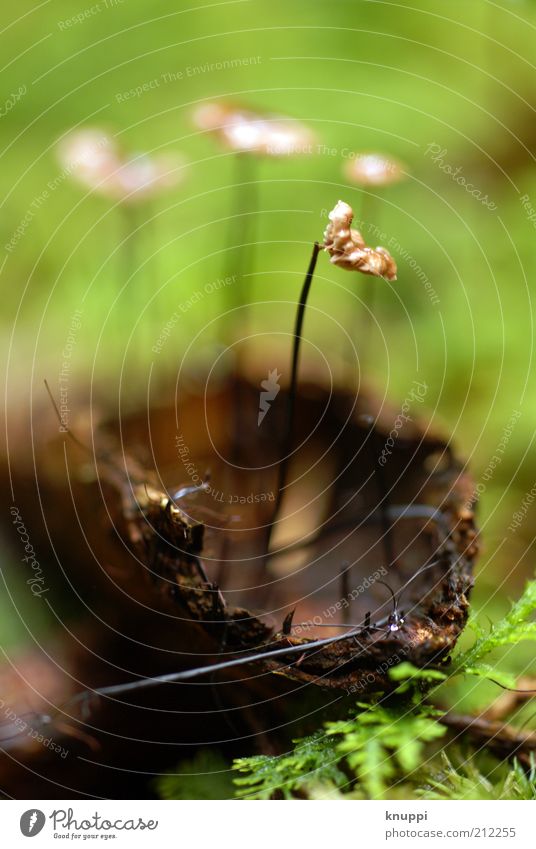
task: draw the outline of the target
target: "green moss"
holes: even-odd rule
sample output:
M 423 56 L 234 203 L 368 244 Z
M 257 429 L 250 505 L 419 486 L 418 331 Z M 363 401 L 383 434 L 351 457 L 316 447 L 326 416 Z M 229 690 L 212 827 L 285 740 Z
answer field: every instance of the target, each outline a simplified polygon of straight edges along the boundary
M 211 750 L 205 749 L 198 752 L 192 760 L 182 761 L 174 773 L 169 773 L 158 778 L 156 782 L 157 793 L 162 799 L 177 800 L 195 799 L 200 800 L 216 800 L 232 798 L 234 794 L 234 789 L 229 765 L 221 754 Z

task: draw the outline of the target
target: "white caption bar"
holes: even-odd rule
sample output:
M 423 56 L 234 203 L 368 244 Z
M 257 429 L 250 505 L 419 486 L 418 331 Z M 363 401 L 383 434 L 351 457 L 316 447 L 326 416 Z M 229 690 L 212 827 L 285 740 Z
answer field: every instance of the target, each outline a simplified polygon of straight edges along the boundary
M 64 845 L 68 842 L 150 847 L 187 844 L 194 840 L 197 845 L 231 849 L 253 846 L 257 849 L 273 849 L 274 845 L 325 846 L 338 844 L 359 849 L 375 849 L 380 846 L 451 847 L 485 846 L 492 840 L 493 846 L 531 849 L 535 846 L 534 809 L 532 802 L 461 802 L 273 801 L 269 802 L 245 801 L 84 801 L 0 801 L 2 845 L 43 847 Z

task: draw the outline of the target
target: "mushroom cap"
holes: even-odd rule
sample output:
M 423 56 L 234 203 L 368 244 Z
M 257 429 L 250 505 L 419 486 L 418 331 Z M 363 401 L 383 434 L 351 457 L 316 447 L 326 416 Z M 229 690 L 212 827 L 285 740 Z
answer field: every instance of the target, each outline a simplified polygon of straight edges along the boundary
M 345 170 L 347 176 L 353 183 L 363 186 L 382 186 L 396 183 L 405 179 L 407 174 L 406 166 L 399 160 L 377 153 L 361 153 L 348 162 Z
M 58 146 L 58 158 L 66 173 L 72 175 L 80 183 L 106 197 L 130 203 L 136 202 L 177 184 L 181 178 L 180 169 L 184 162 L 183 158 L 176 154 L 169 153 L 154 155 L 143 153 L 128 155 L 121 150 L 115 139 L 104 131 L 96 128 L 87 128 L 70 133 Z
M 227 149 L 239 152 L 248 152 L 268 156 L 286 156 L 312 153 L 313 134 L 305 125 L 295 119 L 254 111 L 232 103 L 217 103 L 209 102 L 197 107 L 193 114 L 194 124 L 201 130 L 213 132 Z

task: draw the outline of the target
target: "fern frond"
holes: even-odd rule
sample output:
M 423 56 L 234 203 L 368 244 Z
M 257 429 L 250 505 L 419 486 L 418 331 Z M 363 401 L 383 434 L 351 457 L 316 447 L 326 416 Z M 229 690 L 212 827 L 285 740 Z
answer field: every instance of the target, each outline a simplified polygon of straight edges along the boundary
M 507 688 L 516 688 L 516 677 L 512 674 L 498 669 L 488 664 L 480 663 L 470 666 L 465 666 L 463 670 L 465 674 L 471 675 L 495 682 Z
M 444 673 L 438 670 L 432 669 L 418 668 L 407 662 L 402 662 L 396 666 L 392 667 L 388 673 L 391 680 L 400 682 L 395 693 L 404 694 L 413 690 L 418 698 L 418 692 L 416 685 L 420 687 L 428 687 L 446 680 L 448 676 Z
M 326 724 L 328 734 L 341 738 L 336 750 L 344 756 L 350 768 L 354 773 L 358 782 L 372 799 L 380 799 L 384 797 L 388 781 L 399 773 L 407 775 L 417 769 L 422 761 L 424 745 L 443 736 L 447 730 L 436 721 L 441 712 L 424 705 L 409 710 L 401 708 L 387 708 L 379 705 L 371 706 L 360 704 L 360 708 L 367 708 L 348 721 L 342 721 Z
M 503 619 L 493 625 L 489 633 L 485 633 L 482 629 L 477 630 L 477 639 L 471 648 L 459 654 L 455 659 L 456 671 L 465 671 L 469 668 L 477 668 L 482 658 L 483 658 L 495 649 L 506 645 L 518 643 L 525 640 L 536 640 L 536 622 L 531 620 L 536 610 L 536 579 L 528 582 L 523 593 L 517 602 L 513 604 L 510 610 Z
M 348 780 L 338 765 L 339 759 L 333 742 L 326 735 L 324 731 L 319 731 L 309 737 L 294 741 L 297 745 L 291 752 L 278 756 L 256 756 L 235 760 L 233 768 L 242 774 L 233 780 L 238 789 L 236 795 L 242 798 L 259 799 L 268 799 L 279 793 L 286 799 L 291 799 L 297 794 L 310 795 L 308 791 L 319 786 L 335 788 L 343 786 Z

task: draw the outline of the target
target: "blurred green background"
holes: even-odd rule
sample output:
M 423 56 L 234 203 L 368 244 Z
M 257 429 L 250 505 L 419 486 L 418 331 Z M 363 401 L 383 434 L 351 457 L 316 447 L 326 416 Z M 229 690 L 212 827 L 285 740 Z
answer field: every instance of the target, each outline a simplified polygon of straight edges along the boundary
M 125 368 L 121 394 L 133 404 L 144 395 L 148 372 L 175 374 L 192 339 L 200 334 L 186 361 L 202 360 L 226 331 L 219 314 L 227 307 L 224 294 L 215 293 L 181 315 L 160 355 L 151 350 L 167 320 L 192 294 L 236 267 L 244 256 L 229 241 L 229 218 L 235 208 L 236 157 L 191 123 L 196 104 L 223 97 L 302 120 L 314 130 L 318 147 L 312 155 L 259 159 L 250 175 L 256 186 L 252 239 L 243 285 L 252 304 L 245 332 L 291 333 L 296 299 L 313 240 L 321 237 L 328 211 L 340 197 L 397 243 L 398 282 L 375 284 L 373 326 L 360 362 L 362 377 L 396 402 L 404 398 L 416 378 L 428 384 L 427 414 L 449 434 L 483 486 L 480 510 L 484 547 L 475 597 L 479 606 L 494 619 L 533 571 L 533 508 L 515 534 L 507 528 L 536 479 L 533 338 L 535 226 L 526 205 L 536 206 L 536 70 L 534 64 L 536 4 L 529 2 L 384 2 L 289 0 L 181 3 L 105 0 L 89 5 L 58 0 L 36 4 L 24 1 L 1 10 L 0 227 L 0 282 L 2 289 L 2 344 L 8 402 L 12 407 L 42 393 L 42 377 L 55 382 L 74 311 L 83 312 L 72 354 L 72 398 L 89 399 L 89 385 L 117 390 L 120 368 Z M 130 152 L 179 152 L 186 158 L 179 185 L 126 212 L 62 174 L 55 152 L 58 141 L 73 127 L 103 126 Z M 305 333 L 329 357 L 344 356 L 344 327 L 360 349 L 358 305 L 371 281 L 333 269 L 322 257 Z M 345 177 L 346 151 L 382 151 L 406 162 L 410 176 L 404 183 L 364 193 Z M 24 639 L 24 608 L 5 600 L 0 611 L 0 644 Z M 493 210 L 467 191 L 426 152 L 430 145 L 440 146 L 443 162 L 490 200 Z M 521 413 L 490 480 L 482 479 L 514 411 Z M 132 230 L 130 258 L 136 273 L 126 281 L 123 240 Z M 5 248 L 30 209 L 32 218 L 13 250 Z M 433 304 L 414 265 L 418 264 L 439 299 Z M 24 92 L 10 110 L 2 107 L 16 91 Z M 226 60 L 232 67 L 215 71 L 205 66 Z M 124 93 L 146 86 L 139 96 Z

